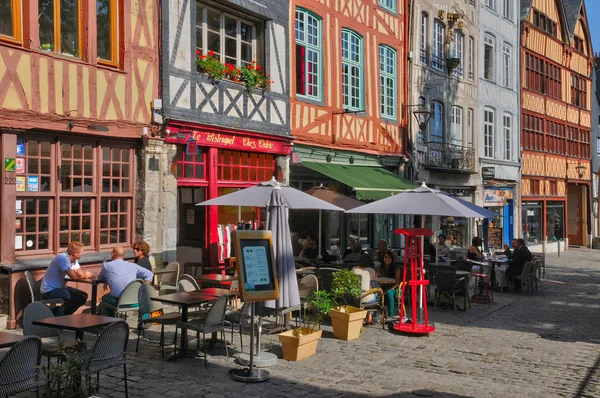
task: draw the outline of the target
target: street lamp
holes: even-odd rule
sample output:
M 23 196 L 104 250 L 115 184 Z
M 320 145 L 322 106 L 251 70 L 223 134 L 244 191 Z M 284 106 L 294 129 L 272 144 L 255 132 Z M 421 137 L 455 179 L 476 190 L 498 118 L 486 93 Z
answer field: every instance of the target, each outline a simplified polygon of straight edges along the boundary
M 585 171 L 587 167 L 579 162 L 577 166 L 575 168 L 577 172 L 580 179 L 583 178 L 584 174 Z
M 413 111 L 413 113 L 417 121 L 419 128 L 419 142 L 424 144 L 425 131 L 430 120 L 433 115 L 433 112 L 424 108 L 424 107 L 420 106 L 417 110 Z

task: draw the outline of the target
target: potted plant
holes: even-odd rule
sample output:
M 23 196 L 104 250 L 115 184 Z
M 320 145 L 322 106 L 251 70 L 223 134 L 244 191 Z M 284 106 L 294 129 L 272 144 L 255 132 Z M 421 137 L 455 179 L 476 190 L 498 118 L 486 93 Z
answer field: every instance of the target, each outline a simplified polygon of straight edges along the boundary
M 308 298 L 306 311 L 308 315 L 304 317 L 303 327 L 281 333 L 277 336 L 282 346 L 284 360 L 299 361 L 315 354 L 318 342 L 322 334 L 322 330 L 320 330 L 320 325 L 323 318 L 330 310 L 334 304 L 330 293 L 326 291 L 316 291 Z
M 42 392 L 44 397 L 51 397 L 60 396 L 70 398 L 90 397 L 91 385 L 87 385 L 86 381 L 83 377 L 84 368 L 87 360 L 86 353 L 86 341 L 78 341 L 65 344 L 61 343 L 57 353 L 60 357 L 61 361 L 51 362 L 49 366 L 39 366 L 40 372 L 46 374 L 46 382 Z
M 329 312 L 332 324 L 334 336 L 344 340 L 353 340 L 358 338 L 362 329 L 363 321 L 367 315 L 367 311 L 360 308 L 360 301 L 362 293 L 360 276 L 348 269 L 343 269 L 333 273 L 332 290 L 333 299 L 336 305 Z

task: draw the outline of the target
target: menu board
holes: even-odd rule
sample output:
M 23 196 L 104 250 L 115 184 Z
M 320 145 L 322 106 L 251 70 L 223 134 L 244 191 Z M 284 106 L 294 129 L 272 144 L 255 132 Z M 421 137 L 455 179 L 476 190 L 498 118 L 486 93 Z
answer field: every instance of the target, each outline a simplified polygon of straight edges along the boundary
M 238 278 L 241 300 L 246 302 L 274 300 L 278 299 L 278 283 L 272 246 L 272 240 L 271 231 L 244 231 L 240 230 L 232 233 L 237 255 L 236 258 L 238 266 Z
M 488 231 L 488 247 L 491 249 L 498 249 L 502 248 L 503 243 L 502 240 L 502 228 L 489 228 Z

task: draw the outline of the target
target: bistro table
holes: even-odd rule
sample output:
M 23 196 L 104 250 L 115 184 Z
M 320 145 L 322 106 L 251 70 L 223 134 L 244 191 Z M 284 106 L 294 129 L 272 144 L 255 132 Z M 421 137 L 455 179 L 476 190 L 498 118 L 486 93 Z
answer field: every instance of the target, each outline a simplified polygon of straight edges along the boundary
M 155 275 L 161 275 L 174 273 L 178 270 L 174 269 L 158 268 L 153 271 L 154 276 Z
M 237 296 L 239 295 L 239 291 L 235 291 L 227 289 L 211 287 L 212 288 L 203 288 L 199 290 L 192 291 L 191 293 L 198 294 L 200 294 L 208 296 L 212 296 L 217 298 L 223 296 Z
M 67 278 L 66 281 L 69 282 L 81 283 L 90 284 L 91 286 L 90 314 L 96 315 L 97 305 L 97 290 L 99 283 L 104 283 L 96 278 Z
M 504 257 L 505 258 L 492 257 L 481 260 L 487 262 L 491 265 L 491 275 L 490 275 L 492 287 L 496 287 L 499 282 L 500 286 L 500 290 L 503 290 L 503 278 L 499 281 L 497 281 L 496 266 L 506 265 L 508 262 L 508 258 Z
M 23 335 L 14 333 L 2 332 L 0 332 L 0 348 L 4 348 L 11 347 L 21 340 L 23 339 Z
M 226 284 L 238 280 L 237 276 L 230 275 L 214 274 L 203 274 L 205 275 L 196 276 L 192 277 L 199 283 L 205 282 L 212 283 L 217 285 L 222 284 Z
M 211 296 L 192 292 L 180 292 L 154 297 L 152 297 L 151 300 L 173 305 L 177 305 L 181 307 L 181 323 L 184 323 L 188 321 L 188 309 L 189 307 L 213 301 L 215 300 L 215 296 Z M 187 329 L 182 327 L 181 336 L 181 347 L 179 356 L 183 356 L 187 352 L 188 342 Z M 176 354 L 173 358 L 177 356 Z
M 84 332 L 87 330 L 106 326 L 112 323 L 120 320 L 121 319 L 111 317 L 80 313 L 78 314 L 74 314 L 47 318 L 32 322 L 35 325 L 75 331 L 77 340 L 82 341 L 84 337 Z
M 374 278 L 376 279 L 374 280 L 381 285 L 389 284 L 393 284 L 397 281 L 393 278 L 385 277 L 380 277 L 382 276 Z

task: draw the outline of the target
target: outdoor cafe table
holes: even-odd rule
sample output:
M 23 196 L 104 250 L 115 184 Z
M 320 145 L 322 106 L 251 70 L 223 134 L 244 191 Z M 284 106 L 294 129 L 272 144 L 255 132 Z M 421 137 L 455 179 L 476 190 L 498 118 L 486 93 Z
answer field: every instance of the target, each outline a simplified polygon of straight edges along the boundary
M 23 337 L 23 335 L 19 334 L 3 332 L 0 332 L 0 348 L 5 348 L 13 346 L 15 344 L 20 341 Z
M 230 282 L 234 281 L 238 279 L 237 276 L 217 274 L 203 274 L 205 275 L 195 276 L 194 275 L 194 279 L 199 283 L 206 282 L 218 284 Z
M 381 284 L 379 285 L 393 284 L 397 281 L 393 278 L 385 277 L 376 277 L 375 279 L 377 283 Z
M 181 322 L 184 323 L 188 321 L 188 308 L 190 307 L 216 300 L 215 296 L 211 296 L 192 292 L 180 292 L 150 298 L 152 300 L 168 304 L 177 305 L 181 307 Z M 182 327 L 181 336 L 181 344 L 180 355 L 184 355 L 187 351 L 188 343 L 187 329 Z
M 177 271 L 174 269 L 158 268 L 153 271 L 154 276 L 155 275 L 162 275 L 167 274 L 174 273 Z
M 77 340 L 82 341 L 84 337 L 84 332 L 87 330 L 106 326 L 112 323 L 120 320 L 120 319 L 111 317 L 80 313 L 78 314 L 74 314 L 47 318 L 32 322 L 35 325 L 75 331 Z
M 497 284 L 496 266 L 505 265 L 508 263 L 508 258 L 504 258 L 490 257 L 492 258 L 488 258 L 481 260 L 487 262 L 491 265 L 492 270 L 490 275 L 491 279 L 491 286 L 496 287 L 498 283 Z M 503 280 L 499 280 L 501 292 L 503 289 Z
M 95 278 L 75 278 L 73 279 L 69 278 L 65 280 L 68 282 L 83 283 L 90 284 L 91 286 L 90 314 L 96 315 L 97 305 L 97 291 L 98 285 L 103 282 Z
M 216 298 L 223 296 L 238 296 L 240 292 L 227 289 L 225 289 L 212 287 L 210 288 L 205 288 L 191 292 L 197 294 L 201 294 L 209 296 L 212 296 Z

